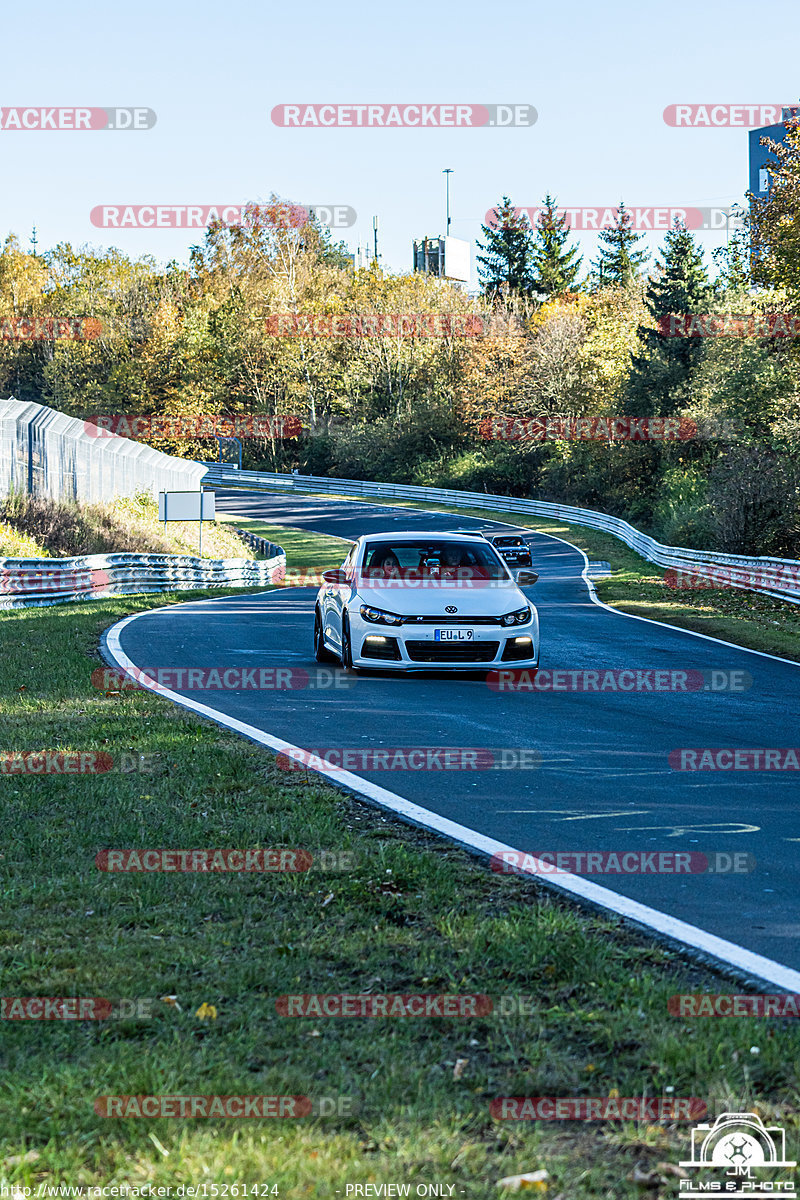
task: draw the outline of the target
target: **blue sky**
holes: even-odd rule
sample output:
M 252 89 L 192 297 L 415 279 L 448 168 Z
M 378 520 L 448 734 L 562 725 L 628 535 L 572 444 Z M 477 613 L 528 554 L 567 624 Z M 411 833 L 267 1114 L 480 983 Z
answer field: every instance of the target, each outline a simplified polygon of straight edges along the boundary
M 647 5 L 626 0 L 604 5 L 581 0 L 502 4 L 359 3 L 209 3 L 203 0 L 82 7 L 42 0 L 33 8 L 16 5 L 5 11 L 2 106 L 140 105 L 155 109 L 159 120 L 152 131 L 0 132 L 3 179 L 0 233 L 16 232 L 26 245 L 34 223 L 42 250 L 62 240 L 182 261 L 202 235 L 188 230 L 104 230 L 91 226 L 89 213 L 96 204 L 236 203 L 267 198 L 271 190 L 300 203 L 345 204 L 357 210 L 358 223 L 340 234 L 351 247 L 372 239 L 372 215 L 378 215 L 382 262 L 392 270 L 409 270 L 413 238 L 444 232 L 444 167 L 451 167 L 452 235 L 475 242 L 485 213 L 505 192 L 520 206 L 537 206 L 548 189 L 565 206 L 612 205 L 725 205 L 742 200 L 747 184 L 747 129 L 668 128 L 661 113 L 670 103 L 792 103 L 800 94 L 800 3 L 780 0 L 763 7 L 744 1 Z M 289 103 L 527 103 L 536 106 L 539 120 L 532 127 L 507 129 L 286 129 L 272 125 L 273 105 Z M 707 251 L 725 242 L 724 232 L 698 235 Z M 588 233 L 579 239 L 591 256 L 597 240 Z M 657 247 L 664 235 L 647 237 Z

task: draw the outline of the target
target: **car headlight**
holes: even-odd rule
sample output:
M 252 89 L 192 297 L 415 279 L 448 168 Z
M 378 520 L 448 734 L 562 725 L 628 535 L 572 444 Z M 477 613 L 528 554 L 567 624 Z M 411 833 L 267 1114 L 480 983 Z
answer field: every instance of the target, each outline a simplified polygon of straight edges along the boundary
M 360 609 L 360 613 L 363 619 L 370 623 L 390 625 L 402 625 L 403 618 L 396 614 L 370 606 L 362 605 Z
M 531 614 L 530 606 L 525 607 L 510 613 L 504 615 L 501 619 L 501 623 L 505 626 L 509 626 L 525 624 L 530 620 Z

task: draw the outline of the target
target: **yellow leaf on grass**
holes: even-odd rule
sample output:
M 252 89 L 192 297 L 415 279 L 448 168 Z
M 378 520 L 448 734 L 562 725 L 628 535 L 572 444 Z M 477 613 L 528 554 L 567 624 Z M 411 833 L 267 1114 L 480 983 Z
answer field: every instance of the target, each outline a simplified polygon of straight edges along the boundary
M 512 1191 L 517 1191 L 525 1189 L 530 1189 L 541 1192 L 547 1191 L 549 1176 L 547 1170 L 541 1169 L 537 1171 L 506 1177 L 498 1181 L 497 1186 L 506 1188 Z
M 203 1002 L 196 1012 L 196 1016 L 202 1020 L 209 1018 L 215 1020 L 217 1019 L 217 1010 L 215 1006 Z

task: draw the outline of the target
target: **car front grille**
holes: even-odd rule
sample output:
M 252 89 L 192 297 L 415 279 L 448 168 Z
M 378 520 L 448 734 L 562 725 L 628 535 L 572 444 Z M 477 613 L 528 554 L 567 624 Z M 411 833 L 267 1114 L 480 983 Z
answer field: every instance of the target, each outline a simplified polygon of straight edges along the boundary
M 445 663 L 462 662 L 467 663 L 492 661 L 496 656 L 499 646 L 498 641 L 476 641 L 456 643 L 442 643 L 427 641 L 406 640 L 405 647 L 409 657 L 413 662 Z
M 455 616 L 448 615 L 444 616 L 408 616 L 403 618 L 403 625 L 419 625 L 454 626 L 463 625 L 496 625 L 501 623 L 501 618 L 493 616 L 477 616 L 461 615 Z

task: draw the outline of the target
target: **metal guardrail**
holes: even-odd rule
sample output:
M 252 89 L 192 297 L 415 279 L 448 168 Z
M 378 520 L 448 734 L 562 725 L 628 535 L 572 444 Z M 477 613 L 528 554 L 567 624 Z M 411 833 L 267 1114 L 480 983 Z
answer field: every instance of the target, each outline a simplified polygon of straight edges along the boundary
M 603 531 L 619 539 L 647 560 L 672 571 L 709 581 L 708 586 L 736 587 L 800 604 L 800 560 L 744 556 L 663 545 L 623 520 L 600 512 L 561 504 L 485 493 L 355 480 L 264 472 L 241 471 L 231 466 L 217 464 L 207 470 L 202 486 L 232 487 L 313 493 L 325 493 L 364 498 L 400 499 L 439 503 L 452 507 L 478 508 L 553 518 Z
M 283 549 L 270 541 L 247 530 L 235 527 L 233 531 L 247 544 L 260 553 L 270 558 L 283 553 Z
M 40 559 L 0 558 L 0 609 L 46 606 L 71 601 L 97 599 L 114 595 L 188 590 L 212 587 L 249 587 L 278 583 L 285 577 L 286 557 L 282 547 L 258 538 L 274 552 L 268 559 L 260 561 L 241 559 L 208 560 L 187 556 L 131 554 L 102 554 L 66 559 Z

